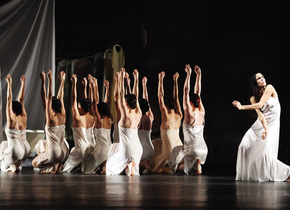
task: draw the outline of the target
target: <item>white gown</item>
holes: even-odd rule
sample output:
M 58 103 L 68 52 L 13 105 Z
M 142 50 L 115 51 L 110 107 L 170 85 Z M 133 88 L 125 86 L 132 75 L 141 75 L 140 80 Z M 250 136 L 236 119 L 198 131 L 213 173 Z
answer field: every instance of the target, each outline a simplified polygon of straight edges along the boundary
M 114 140 L 113 144 L 110 145 L 108 152 L 107 159 L 110 159 L 111 157 L 112 156 L 118 152 L 119 150 L 119 132 L 118 123 L 115 123 L 114 125 L 113 140 Z
M 270 97 L 264 105 L 261 110 L 266 118 L 268 129 L 268 134 L 266 139 L 262 140 L 262 134 L 264 130 L 263 126 L 258 118 L 251 127 L 246 133 L 243 138 L 239 146 L 238 150 L 236 170 L 236 180 L 249 181 L 259 181 L 263 182 L 268 181 L 285 181 L 289 177 L 290 173 L 290 167 L 277 159 L 278 155 L 279 138 L 280 126 L 280 104 L 278 98 Z
M 84 161 L 86 157 L 92 153 L 96 145 L 93 133 L 93 127 L 87 128 L 88 129 L 81 127 L 72 127 L 74 139 L 75 147 L 72 148 L 67 160 L 64 165 L 63 172 L 70 172 L 78 166 Z M 81 168 L 81 169 L 83 173 L 84 168 Z
M 124 128 L 119 125 L 118 124 L 119 138 L 119 147 L 117 152 L 112 153 L 110 157 L 108 157 L 106 168 L 106 175 L 118 175 L 124 171 L 124 169 L 127 176 L 131 174 L 133 169 L 134 175 L 139 175 L 139 165 L 143 151 L 142 146 L 140 142 L 137 129 L 128 128 Z M 130 162 L 134 162 L 135 164 L 134 168 L 130 167 Z
M 174 148 L 169 159 L 168 163 L 170 167 L 172 172 L 175 173 L 177 169 L 179 163 L 184 157 L 184 173 L 189 174 L 193 168 L 195 163 L 197 159 L 201 159 L 201 164 L 204 164 L 208 153 L 208 149 L 203 137 L 204 125 L 200 126 L 195 126 L 187 125 L 183 123 L 184 145 L 185 146 L 178 146 Z
M 154 172 L 162 172 L 162 170 L 168 162 L 169 159 L 173 148 L 177 146 L 181 146 L 183 145 L 180 138 L 179 133 L 179 129 L 173 130 L 174 129 L 166 130 L 160 129 L 161 137 L 162 141 L 161 152 L 160 154 L 156 154 L 154 150 L 154 155 L 151 160 L 150 162 L 150 166 Z M 158 151 L 159 149 L 155 150 Z
M 35 146 L 36 152 L 38 156 L 38 160 L 37 165 L 48 165 L 43 167 L 42 166 L 41 170 L 47 173 L 51 172 L 54 168 L 53 164 L 60 162 L 64 163 L 68 156 L 69 152 L 69 146 L 65 138 L 65 125 L 63 125 L 52 127 L 48 127 L 46 124 L 45 127 L 46 139 L 39 140 L 39 141 Z
M 7 170 L 15 171 L 16 169 L 14 163 L 21 162 L 20 165 L 27 158 L 30 153 L 31 148 L 26 138 L 26 130 L 24 130 L 10 129 L 6 128 L 5 131 L 7 137 L 7 141 L 3 141 L 0 145 L 0 161 L 1 171 L 5 172 Z
M 82 164 L 83 172 L 87 174 L 92 173 L 96 170 L 98 166 L 100 166 L 103 162 L 107 160 L 108 154 L 109 149 L 112 144 L 110 135 L 111 133 L 111 129 L 99 128 L 94 128 L 94 133 L 96 144 L 92 153 L 92 154 L 87 157 L 87 162 L 83 162 Z
M 142 161 L 147 159 L 150 160 L 154 153 L 154 148 L 151 139 L 151 129 L 150 131 L 146 130 L 138 130 L 138 135 L 140 139 L 141 144 L 143 149 L 143 153 L 141 158 L 141 162 Z

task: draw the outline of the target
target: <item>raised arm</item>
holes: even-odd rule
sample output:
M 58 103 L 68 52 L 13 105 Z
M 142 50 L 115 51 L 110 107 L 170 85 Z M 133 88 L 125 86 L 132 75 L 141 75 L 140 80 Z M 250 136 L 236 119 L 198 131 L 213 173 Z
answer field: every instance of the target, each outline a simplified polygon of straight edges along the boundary
M 61 103 L 61 115 L 64 116 L 65 116 L 66 112 L 65 114 L 64 98 L 63 100 L 64 96 L 64 88 L 66 73 L 63 71 L 61 71 L 58 76 L 60 81 L 60 84 L 57 96 L 57 99 L 59 99 Z
M 194 70 L 196 74 L 196 79 L 195 83 L 194 92 L 196 94 L 200 97 L 200 110 L 204 112 L 205 114 L 205 109 L 202 102 L 201 95 L 201 70 L 199 66 L 195 66 Z
M 41 98 L 44 111 L 46 111 L 46 106 L 47 102 L 46 93 L 45 78 L 46 76 L 44 71 L 42 71 L 40 75 L 41 81 Z
M 179 74 L 177 71 L 173 76 L 174 87 L 173 88 L 173 98 L 175 102 L 176 106 L 176 110 L 175 111 L 178 115 L 182 116 L 182 113 L 180 104 L 178 96 L 178 80 Z
M 13 128 L 14 121 L 15 121 L 12 108 L 12 79 L 10 74 L 8 74 L 6 79 L 7 85 L 7 99 L 6 110 L 7 124 L 7 128 Z
M 109 82 L 110 81 L 106 80 L 104 82 L 105 89 L 106 87 L 105 96 L 104 103 L 110 104 L 109 103 Z
M 147 111 L 148 118 L 149 116 L 151 120 L 151 117 L 153 122 L 154 117 L 153 113 L 151 109 L 151 107 L 149 101 L 148 93 L 147 88 L 147 77 L 143 77 L 142 81 L 143 93 L 143 98 L 147 100 L 149 108 L 148 113 Z
M 187 74 L 184 85 L 183 94 L 183 107 L 184 111 L 188 111 L 190 108 L 190 106 L 191 108 L 189 95 L 190 91 L 190 81 L 192 70 L 190 66 L 190 65 L 187 64 L 185 68 L 185 71 Z
M 126 90 L 125 94 L 128 95 L 126 94 L 131 94 L 132 93 L 130 83 L 130 78 L 128 73 L 126 71 L 125 76 L 124 82 L 125 84 L 125 89 L 126 87 L 125 92 Z
M 138 100 L 139 94 L 139 74 L 137 69 L 135 69 L 133 73 L 134 81 L 133 90 L 132 94 L 133 94 L 135 95 L 137 100 Z
M 22 114 L 21 114 L 22 116 L 26 115 L 25 106 L 24 106 L 25 90 L 25 85 L 26 79 L 24 75 L 22 75 L 20 79 L 21 85 L 21 87 L 19 97 L 19 102 L 21 103 L 22 107 Z
M 76 74 L 73 74 L 72 79 L 71 77 L 72 85 L 72 113 L 73 123 L 73 127 L 78 127 L 78 120 L 80 117 L 79 110 L 78 112 L 77 97 L 77 92 L 76 88 L 77 84 L 77 78 Z
M 250 105 L 240 105 L 242 104 L 238 101 L 234 101 L 232 102 L 233 106 L 239 109 L 240 110 L 246 110 L 261 109 L 271 96 L 272 95 L 276 95 L 276 92 L 273 86 L 271 85 L 267 85 L 266 89 L 265 89 L 264 93 L 259 102 L 255 102 L 254 104 Z
M 119 74 L 121 73 L 117 72 L 114 77 L 115 81 L 114 94 L 114 100 L 116 108 L 117 114 L 117 122 L 119 122 L 121 115 L 120 106 L 119 108 L 119 103 L 117 101 L 118 95 L 119 79 Z
M 98 90 L 98 86 L 97 79 L 93 78 L 94 79 L 90 80 L 90 86 L 92 90 L 93 101 L 92 99 L 93 103 L 91 104 L 93 105 L 92 107 L 94 115 L 95 121 L 95 126 L 96 128 L 100 128 L 102 126 L 101 123 L 101 117 L 98 111 L 98 103 L 97 101 L 98 93 L 95 93 L 96 90 Z
M 136 110 L 135 108 L 136 113 L 142 114 L 139 104 L 139 99 L 138 101 L 139 95 L 139 73 L 137 69 L 135 69 L 133 73 L 134 81 L 133 93 L 136 97 Z
M 46 113 L 46 119 L 47 123 L 46 124 L 50 127 L 52 123 L 53 119 L 52 106 L 52 72 L 50 69 L 48 73 L 47 72 L 48 83 L 47 92 L 47 96 Z
M 84 77 L 82 82 L 83 88 L 83 98 L 88 98 L 87 93 L 87 81 L 86 77 Z
M 163 80 L 165 76 L 165 72 L 163 70 L 160 74 L 159 72 L 158 78 L 159 76 L 158 89 L 158 100 L 160 109 L 163 114 L 166 110 L 166 108 L 164 102 L 164 95 Z
M 122 68 L 118 76 L 118 80 L 117 97 L 117 103 L 119 108 L 120 106 L 120 110 L 121 116 L 124 116 L 126 113 L 126 108 L 125 95 L 124 84 L 125 70 L 126 69 Z

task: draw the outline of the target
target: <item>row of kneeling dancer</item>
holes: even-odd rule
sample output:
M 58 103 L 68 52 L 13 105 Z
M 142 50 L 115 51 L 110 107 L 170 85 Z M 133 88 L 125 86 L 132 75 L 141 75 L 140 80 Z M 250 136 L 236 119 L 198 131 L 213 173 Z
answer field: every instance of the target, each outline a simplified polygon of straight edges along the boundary
M 200 96 L 201 90 L 201 70 L 198 66 L 194 67 L 196 79 L 193 93 L 190 93 L 190 82 L 192 71 L 190 65 L 185 65 L 186 77 L 183 92 L 183 113 L 178 98 L 178 73 L 173 74 L 173 98 L 164 98 L 163 80 L 165 76 L 165 72 L 158 73 L 158 100 L 162 118 L 160 129 L 160 138 L 151 141 L 151 130 L 154 117 L 149 102 L 146 76 L 142 80 L 142 96 L 138 101 L 139 91 L 139 74 L 137 70 L 133 71 L 134 84 L 131 90 L 129 74 L 123 68 L 114 75 L 114 97 L 115 117 L 114 121 L 110 109 L 109 82 L 105 79 L 104 84 L 106 91 L 103 103 L 99 101 L 98 84 L 96 79 L 90 75 L 82 80 L 84 98 L 77 102 L 77 78 L 74 74 L 71 79 L 72 87 L 72 128 L 74 140 L 74 147 L 69 150 L 69 145 L 65 138 L 65 132 L 66 112 L 63 99 L 66 75 L 63 71 L 59 73 L 60 85 L 57 96 L 52 96 L 52 74 L 51 70 L 46 74 L 42 72 L 40 76 L 42 81 L 41 96 L 45 113 L 45 139 L 39 140 L 35 147 L 37 155 L 32 161 L 33 168 L 40 168 L 41 173 L 58 174 L 62 172 L 80 171 L 85 174 L 128 175 L 138 175 L 142 173 L 179 172 L 198 175 L 202 173 L 201 164 L 205 163 L 208 150 L 203 137 L 205 110 Z M 24 106 L 25 76 L 20 77 L 21 87 L 18 101 L 12 101 L 12 79 L 9 74 L 6 79 L 7 83 L 7 105 L 6 109 L 7 121 L 7 126 L 5 130 L 7 141 L 3 141 L 0 146 L 0 164 L 2 172 L 16 172 L 21 170 L 21 165 L 29 155 L 31 149 L 26 137 L 27 115 Z M 183 125 L 184 143 L 182 143 L 178 133 L 183 118 Z M 113 144 L 111 138 L 111 127 L 113 123 Z M 45 86 L 46 75 L 48 81 L 47 91 Z

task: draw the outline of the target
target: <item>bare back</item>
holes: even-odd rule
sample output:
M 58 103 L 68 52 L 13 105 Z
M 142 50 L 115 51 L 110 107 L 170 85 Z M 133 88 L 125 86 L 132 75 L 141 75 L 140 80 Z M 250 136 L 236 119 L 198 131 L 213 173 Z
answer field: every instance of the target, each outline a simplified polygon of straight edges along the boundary
M 150 131 L 152 127 L 152 122 L 153 122 L 148 115 L 144 114 L 144 116 L 143 114 L 140 121 L 139 130 L 145 130 Z
M 138 129 L 141 116 L 141 112 L 136 112 L 135 108 L 134 110 L 131 110 L 126 113 L 127 114 L 121 115 L 120 124 L 121 127 L 126 128 Z
M 73 127 L 82 127 L 87 129 L 94 126 L 94 118 L 89 112 L 84 115 L 73 116 Z
M 164 130 L 168 130 L 173 129 L 171 130 L 176 130 L 180 128 L 182 116 L 178 114 L 173 111 L 173 112 L 170 113 L 162 112 L 162 122 L 160 128 Z

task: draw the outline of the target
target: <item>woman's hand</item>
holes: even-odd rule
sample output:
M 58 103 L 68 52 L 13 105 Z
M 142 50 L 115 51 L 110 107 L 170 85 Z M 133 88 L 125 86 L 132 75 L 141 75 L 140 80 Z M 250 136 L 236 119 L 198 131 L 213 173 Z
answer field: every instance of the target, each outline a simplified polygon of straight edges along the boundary
M 240 102 L 238 101 L 233 101 L 232 103 L 234 107 L 238 108 L 239 110 L 243 110 L 243 108 Z
M 268 130 L 265 130 L 262 134 L 262 139 L 265 140 L 267 136 L 268 132 Z

